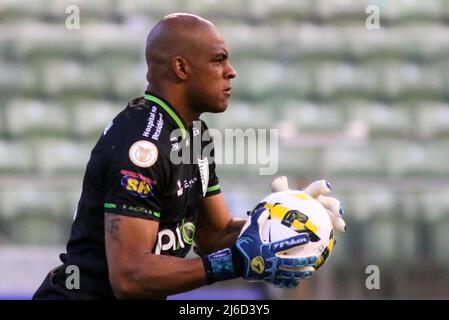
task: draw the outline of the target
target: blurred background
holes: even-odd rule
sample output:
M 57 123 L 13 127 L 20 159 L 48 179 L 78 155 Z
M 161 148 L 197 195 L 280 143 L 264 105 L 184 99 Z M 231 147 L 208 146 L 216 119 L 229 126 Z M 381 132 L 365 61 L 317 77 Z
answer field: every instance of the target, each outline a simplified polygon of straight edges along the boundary
M 233 94 L 228 110 L 221 115 L 203 115 L 210 128 L 279 128 L 279 170 L 274 176 L 260 176 L 257 165 L 219 165 L 218 172 L 224 193 L 234 214 L 241 217 L 269 192 L 269 182 L 277 175 L 288 175 L 291 186 L 300 187 L 313 180 L 327 178 L 334 185 L 334 194 L 344 202 L 348 232 L 337 235 L 337 245 L 329 260 L 313 279 L 306 280 L 295 290 L 283 290 L 237 280 L 217 284 L 172 297 L 180 299 L 449 299 L 449 0 L 370 0 L 227 0 L 148 0 L 126 1 L 110 0 L 84 1 L 38 0 L 32 1 L 0 0 L 0 299 L 29 299 L 50 269 L 59 264 L 58 254 L 64 251 L 90 151 L 105 126 L 133 97 L 142 96 L 145 86 L 144 38 L 158 20 L 168 13 L 184 11 L 201 15 L 217 25 L 230 49 L 230 60 L 240 76 L 233 82 Z M 379 289 L 367 289 L 367 266 L 379 267 Z M 73 29 L 72 9 L 66 10 L 71 4 L 79 9 L 79 28 Z M 377 7 L 380 19 L 377 26 L 373 18 Z

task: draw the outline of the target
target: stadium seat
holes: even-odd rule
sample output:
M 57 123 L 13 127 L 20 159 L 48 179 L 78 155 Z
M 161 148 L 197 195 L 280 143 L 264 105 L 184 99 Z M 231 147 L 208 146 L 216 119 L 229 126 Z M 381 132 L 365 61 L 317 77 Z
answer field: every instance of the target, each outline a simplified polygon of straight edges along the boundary
M 33 150 L 35 154 L 36 164 L 40 173 L 44 174 L 55 173 L 64 174 L 69 174 L 73 173 L 80 174 L 84 171 L 85 167 L 90 156 L 90 152 L 96 143 L 93 141 L 89 142 L 71 141 L 60 139 L 43 139 L 36 142 L 33 147 Z
M 336 132 L 341 131 L 344 127 L 345 122 L 344 115 L 339 107 L 335 105 L 317 104 L 309 102 L 291 102 L 283 105 L 278 108 L 279 111 L 282 115 L 282 119 L 285 120 L 292 121 L 297 127 L 300 132 L 308 133 L 319 132 L 323 133 L 328 132 Z
M 262 128 L 267 129 L 274 128 L 276 111 L 276 106 L 273 106 L 262 103 L 256 103 L 250 104 L 244 101 L 233 100 L 229 104 L 227 111 L 216 115 L 204 114 L 201 118 L 207 119 L 209 128 L 213 128 L 222 130 L 227 129 L 253 129 Z M 226 132 L 222 132 L 223 135 Z
M 398 137 L 406 138 L 413 134 L 414 128 L 414 113 L 412 109 L 407 106 L 377 103 L 373 103 L 369 101 L 354 101 L 352 104 L 349 100 L 345 107 L 346 112 L 349 116 L 348 121 L 360 121 L 366 124 L 369 130 L 371 137 L 376 138 L 389 137 L 393 138 Z
M 442 138 L 446 138 L 449 134 L 449 105 L 445 103 L 438 103 L 431 101 L 424 102 L 416 106 L 416 112 L 417 126 L 416 130 L 420 137 L 428 140 Z
M 6 224 L 4 227 L 11 240 L 15 243 L 19 244 L 50 245 L 63 242 L 66 240 L 70 225 L 76 206 L 76 201 L 74 201 L 74 195 L 79 192 L 82 177 L 63 179 L 56 177 L 48 177 L 44 180 L 30 176 L 24 176 L 5 178 L 0 185 L 0 217 Z
M 125 105 L 121 106 L 114 104 L 109 101 L 101 100 L 79 100 L 71 107 L 73 114 L 74 125 L 73 126 L 73 133 L 77 136 L 94 139 L 99 137 L 103 132 L 104 129 L 108 124 L 120 111 L 126 107 Z
M 369 144 L 371 145 L 330 145 L 323 151 L 322 165 L 322 169 L 326 174 L 340 176 L 381 176 L 386 174 L 384 152 L 382 146 L 378 146 Z
M 247 6 L 247 2 L 244 2 L 236 0 L 232 0 L 224 2 L 217 0 L 188 0 L 184 2 L 184 9 L 188 12 L 194 12 L 200 15 L 213 17 L 218 20 L 221 17 L 230 17 L 235 16 L 242 17 L 244 13 L 250 12 Z
M 7 61 L 3 61 L 0 58 L 0 92 L 3 97 L 7 98 L 15 95 L 22 84 L 23 86 L 23 80 L 20 74 L 21 67 L 16 63 Z M 7 55 L 7 53 L 4 54 Z
M 35 168 L 34 163 L 32 151 L 32 144 L 24 142 L 12 141 L 4 140 L 0 140 L 0 173 L 3 175 L 15 174 L 20 173 L 25 175 L 31 172 Z
M 9 135 L 14 136 L 20 136 L 38 134 L 59 135 L 68 133 L 69 123 L 69 117 L 66 108 L 55 101 L 19 99 L 15 99 L 10 102 L 6 108 L 6 129 Z
M 388 147 L 389 151 L 385 154 L 387 159 L 386 164 L 389 172 L 391 176 L 418 177 L 445 177 L 449 172 L 448 145 L 446 141 L 430 143 L 405 143 L 397 141 L 395 142 L 390 142 Z
M 320 163 L 321 159 L 320 157 L 321 151 L 320 147 L 306 146 L 298 148 L 290 147 L 285 147 L 280 144 L 279 151 L 278 159 L 279 165 L 279 171 L 287 175 L 290 174 L 294 176 L 304 177 L 317 176 L 320 171 Z
M 431 227 L 432 233 L 432 241 L 431 243 L 433 251 L 432 253 L 438 261 L 445 263 L 449 262 L 449 259 L 447 253 L 449 249 L 449 239 L 448 235 L 449 227 L 449 201 L 446 195 L 449 191 L 448 187 L 441 183 L 432 183 L 430 182 L 422 186 L 423 190 L 418 195 L 419 206 L 422 210 L 422 213 L 425 217 Z
M 411 23 L 415 23 L 418 21 L 437 21 L 441 18 L 441 13 L 443 10 L 442 5 L 442 1 L 434 0 L 426 1 L 425 4 L 419 1 L 393 1 L 387 2 L 382 5 L 382 9 L 384 10 L 387 17 L 391 20 L 396 20 L 399 24 Z
M 42 79 L 35 78 L 34 86 L 38 87 L 43 86 L 44 94 L 49 95 L 59 95 L 61 96 L 69 92 L 74 95 L 82 91 L 84 95 L 101 95 L 107 93 L 105 86 L 107 74 L 106 70 L 101 70 L 93 66 L 83 64 L 73 61 L 61 61 L 54 59 L 56 60 L 51 60 L 44 64 L 36 66 L 42 73 Z

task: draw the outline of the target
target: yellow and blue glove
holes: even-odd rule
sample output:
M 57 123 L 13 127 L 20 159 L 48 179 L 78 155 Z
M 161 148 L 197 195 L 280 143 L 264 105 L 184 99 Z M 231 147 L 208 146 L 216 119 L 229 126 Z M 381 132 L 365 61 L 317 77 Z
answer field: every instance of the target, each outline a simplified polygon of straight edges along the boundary
M 346 224 L 343 218 L 344 216 L 344 209 L 342 203 L 337 199 L 333 197 L 325 196 L 323 195 L 331 192 L 332 188 L 329 182 L 325 180 L 316 180 L 307 186 L 303 191 L 305 193 L 309 195 L 316 200 L 321 203 L 326 210 L 333 225 L 334 229 L 340 232 L 346 232 Z M 281 192 L 289 190 L 288 181 L 287 177 L 283 176 L 277 178 L 271 183 L 270 187 L 272 192 Z
M 270 214 L 265 207 L 256 207 L 251 213 L 238 238 L 236 243 L 233 247 L 222 250 L 203 257 L 203 261 L 206 272 L 208 284 L 233 278 L 240 277 L 249 281 L 265 281 L 279 287 L 286 288 L 292 288 L 297 286 L 300 280 L 312 276 L 313 271 L 300 271 L 299 269 L 303 267 L 316 265 L 317 256 L 298 258 L 280 256 L 280 252 L 299 246 L 306 245 L 309 241 L 309 235 L 306 233 L 296 235 L 287 239 L 269 243 L 264 243 L 261 238 L 261 231 Z

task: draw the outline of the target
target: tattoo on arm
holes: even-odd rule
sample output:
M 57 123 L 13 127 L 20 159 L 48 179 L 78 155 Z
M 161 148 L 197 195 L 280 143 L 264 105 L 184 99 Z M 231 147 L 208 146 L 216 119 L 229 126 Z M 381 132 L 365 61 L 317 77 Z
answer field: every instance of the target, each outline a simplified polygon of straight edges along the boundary
M 115 240 L 118 238 L 119 228 L 120 230 L 119 223 L 121 220 L 121 218 L 119 216 L 111 214 L 106 214 L 106 222 L 105 224 L 106 232 Z

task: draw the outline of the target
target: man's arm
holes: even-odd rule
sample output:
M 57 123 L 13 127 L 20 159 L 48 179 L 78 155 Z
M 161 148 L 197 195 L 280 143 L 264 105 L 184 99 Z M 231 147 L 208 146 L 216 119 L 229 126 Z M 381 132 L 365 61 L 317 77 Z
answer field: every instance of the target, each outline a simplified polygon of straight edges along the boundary
M 156 242 L 159 222 L 115 214 L 105 213 L 105 240 L 110 282 L 115 296 L 120 299 L 143 299 L 148 298 L 157 299 L 170 295 L 191 290 L 206 284 L 206 275 L 201 258 L 193 259 L 186 259 L 152 254 L 152 249 Z
M 235 242 L 246 220 L 244 219 L 233 218 L 222 193 L 204 198 L 200 206 L 196 237 L 195 241 L 201 254 L 208 254 L 217 250 L 232 246 Z

